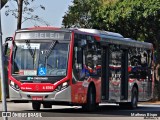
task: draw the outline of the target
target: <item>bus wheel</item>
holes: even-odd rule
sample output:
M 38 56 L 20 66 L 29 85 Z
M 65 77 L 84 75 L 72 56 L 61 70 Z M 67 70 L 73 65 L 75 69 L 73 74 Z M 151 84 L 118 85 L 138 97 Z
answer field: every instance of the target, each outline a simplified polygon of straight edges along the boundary
M 93 87 L 90 87 L 87 94 L 87 104 L 82 106 L 83 109 L 90 112 L 95 110 L 98 105 L 96 103 L 96 95 Z
M 133 109 L 137 108 L 138 104 L 138 91 L 136 87 L 134 87 L 133 86 L 131 99 L 130 108 Z
M 43 103 L 43 108 L 52 108 L 52 105 L 49 103 Z
M 40 110 L 41 103 L 39 102 L 34 101 L 33 100 L 32 105 L 33 110 Z
M 131 95 L 132 94 L 131 98 L 131 102 L 121 103 L 119 103 L 119 106 L 122 108 L 129 109 L 127 108 L 132 109 L 133 109 L 137 108 L 138 104 L 137 106 L 138 102 L 138 92 L 136 87 L 133 87 L 132 91 Z

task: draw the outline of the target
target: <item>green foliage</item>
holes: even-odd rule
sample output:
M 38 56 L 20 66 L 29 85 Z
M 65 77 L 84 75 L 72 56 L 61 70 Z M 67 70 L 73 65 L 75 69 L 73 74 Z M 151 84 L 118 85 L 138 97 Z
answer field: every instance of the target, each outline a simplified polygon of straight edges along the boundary
M 74 0 L 72 6 L 69 6 L 69 9 L 63 17 L 63 26 L 66 27 L 84 27 L 91 28 L 92 26 L 92 24 L 93 20 L 97 18 L 96 14 L 99 9 L 98 7 L 100 6 L 101 2 L 97 0 Z
M 105 16 L 105 18 L 103 24 L 104 29 L 113 31 L 118 32 L 120 33 L 126 37 L 135 38 L 133 39 L 144 40 L 142 41 L 148 40 L 153 43 L 157 36 L 157 32 L 159 29 L 159 23 L 160 1 L 158 0 L 147 0 L 149 1 L 143 0 L 119 0 L 119 1 L 115 3 L 110 6 L 106 6 L 104 10 L 103 8 L 103 15 L 101 16 Z

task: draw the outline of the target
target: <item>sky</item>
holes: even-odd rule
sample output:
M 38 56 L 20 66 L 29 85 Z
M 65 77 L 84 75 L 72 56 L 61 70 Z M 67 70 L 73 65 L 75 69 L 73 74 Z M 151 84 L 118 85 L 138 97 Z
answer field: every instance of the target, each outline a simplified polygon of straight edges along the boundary
M 70 5 L 72 5 L 72 1 L 74 0 L 34 0 L 36 1 L 32 3 L 31 6 L 36 6 L 41 5 L 45 6 L 45 10 L 43 10 L 39 8 L 34 11 L 34 15 L 35 14 L 39 15 L 39 17 L 46 21 L 51 25 L 49 26 L 60 27 L 62 26 L 62 17 L 64 16 L 65 12 L 67 12 L 69 4 Z M 12 37 L 16 29 L 17 23 L 16 18 L 11 15 L 7 16 L 5 15 L 5 11 L 8 10 L 4 7 L 3 6 L 1 13 L 1 17 L 2 31 L 2 35 L 3 41 L 4 41 L 6 37 Z M 22 28 L 33 27 L 35 23 L 32 21 L 28 20 L 22 24 Z M 11 9 L 13 9 L 17 7 L 16 3 L 12 0 L 5 5 L 9 5 Z M 44 24 L 39 24 L 41 23 L 37 24 L 40 26 L 44 26 Z

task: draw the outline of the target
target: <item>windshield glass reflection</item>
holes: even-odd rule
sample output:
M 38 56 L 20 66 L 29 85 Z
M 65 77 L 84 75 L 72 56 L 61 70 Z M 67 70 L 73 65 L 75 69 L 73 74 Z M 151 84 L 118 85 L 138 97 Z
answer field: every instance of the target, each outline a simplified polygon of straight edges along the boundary
M 68 43 L 59 43 L 56 41 L 50 41 L 52 42 L 38 43 L 16 43 L 16 49 L 14 49 L 12 58 L 13 60 L 12 73 L 15 74 L 27 76 L 66 76 L 68 59 L 68 53 L 69 47 Z

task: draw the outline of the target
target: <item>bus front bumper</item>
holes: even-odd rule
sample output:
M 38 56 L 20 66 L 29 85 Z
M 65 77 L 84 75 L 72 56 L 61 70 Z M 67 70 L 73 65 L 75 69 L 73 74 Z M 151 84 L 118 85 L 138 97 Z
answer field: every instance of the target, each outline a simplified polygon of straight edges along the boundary
M 26 92 L 19 90 L 21 91 L 17 91 L 10 86 L 9 87 L 10 100 L 13 101 L 31 101 L 36 99 L 34 98 L 41 98 L 41 101 L 58 101 L 71 102 L 71 88 L 70 86 L 58 92 L 55 91 L 51 92 Z

